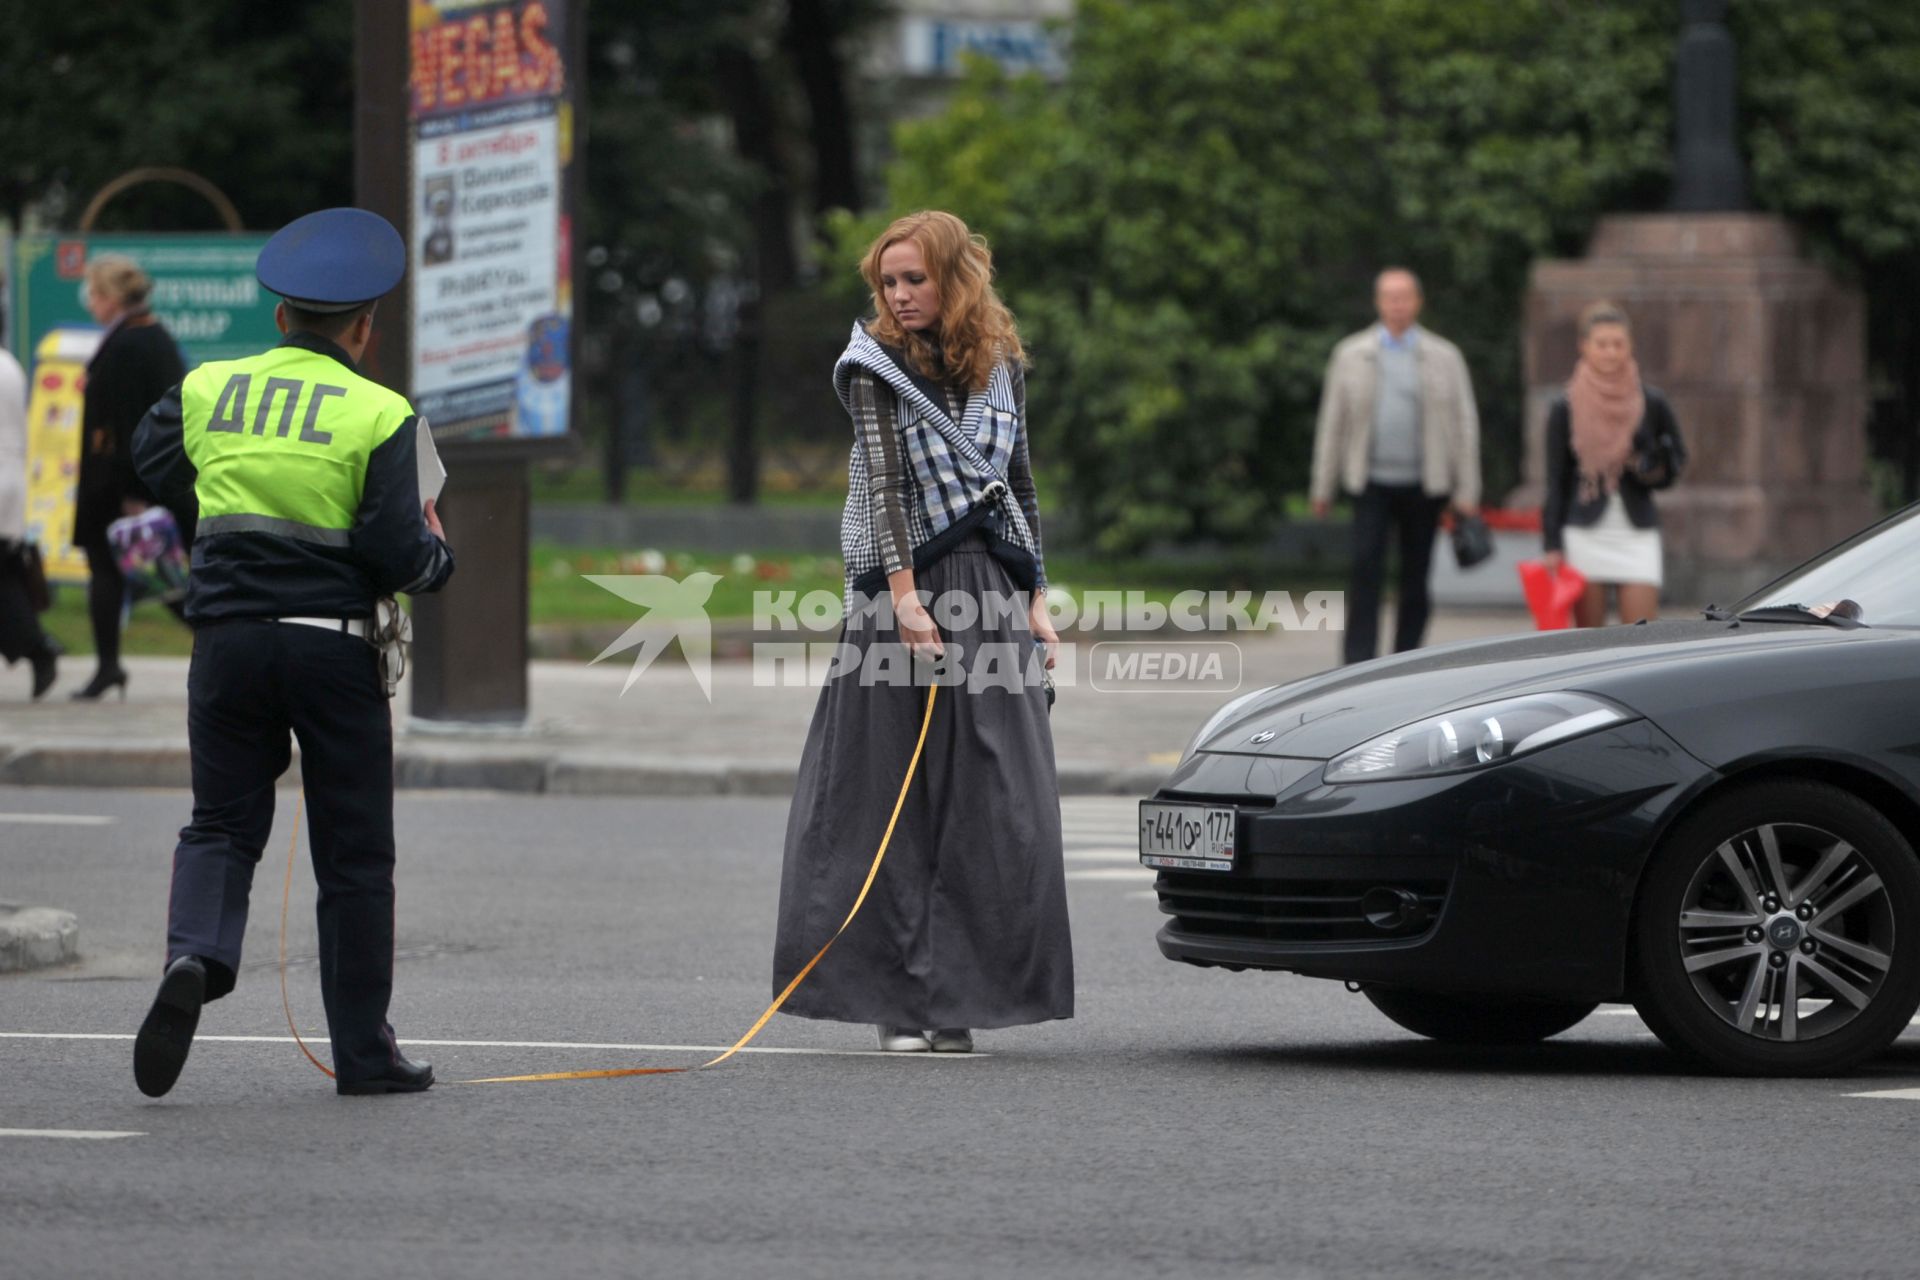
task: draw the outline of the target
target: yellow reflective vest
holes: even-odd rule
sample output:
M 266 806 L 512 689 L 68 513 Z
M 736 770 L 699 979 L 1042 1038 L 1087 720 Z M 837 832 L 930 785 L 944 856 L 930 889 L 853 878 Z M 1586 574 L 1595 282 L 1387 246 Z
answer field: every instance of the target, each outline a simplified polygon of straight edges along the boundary
M 134 458 L 142 478 L 164 503 L 192 500 L 200 511 L 186 615 L 191 622 L 250 616 L 366 617 L 381 594 L 436 590 L 452 572 L 452 554 L 424 525 L 416 477 L 416 416 L 404 397 L 360 375 L 341 347 L 318 335 L 295 333 L 279 346 L 251 358 L 202 364 L 151 410 L 135 434 Z

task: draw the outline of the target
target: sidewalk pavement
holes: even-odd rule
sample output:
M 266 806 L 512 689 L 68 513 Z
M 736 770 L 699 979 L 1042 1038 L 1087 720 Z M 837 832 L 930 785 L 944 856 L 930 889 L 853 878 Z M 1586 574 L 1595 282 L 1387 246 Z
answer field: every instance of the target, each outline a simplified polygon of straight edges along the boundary
M 529 668 L 530 709 L 525 726 L 452 725 L 412 719 L 405 686 L 396 700 L 396 782 L 402 788 L 461 788 L 581 795 L 788 795 L 818 692 L 817 683 L 761 688 L 750 660 L 715 660 L 709 702 L 676 646 L 657 659 L 623 695 L 631 658 L 620 654 L 599 665 L 538 661 Z M 186 728 L 186 659 L 133 657 L 124 661 L 131 678 L 126 701 L 74 704 L 66 696 L 90 675 L 91 662 L 80 656 L 63 661 L 60 684 L 41 703 L 28 703 L 25 664 L 0 673 L 0 785 L 185 788 L 190 782 Z M 1188 738 L 1231 694 L 1312 674 L 1337 663 L 1338 633 L 1316 631 L 1155 637 L 1154 643 L 1230 641 L 1238 647 L 1242 669 L 1238 683 L 1179 682 L 1117 690 L 1090 687 L 1084 653 L 1075 685 L 1062 684 L 1052 720 L 1063 794 L 1147 794 L 1170 772 Z M 1430 626 L 1430 644 L 1532 629 L 1520 611 L 1445 612 Z

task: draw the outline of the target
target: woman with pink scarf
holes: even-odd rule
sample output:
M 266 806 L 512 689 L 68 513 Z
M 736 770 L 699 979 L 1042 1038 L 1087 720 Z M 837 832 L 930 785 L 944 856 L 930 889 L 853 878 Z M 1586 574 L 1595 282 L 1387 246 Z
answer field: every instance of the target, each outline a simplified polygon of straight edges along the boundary
M 1599 626 L 1606 620 L 1606 588 L 1616 587 L 1621 621 L 1629 624 L 1656 617 L 1662 580 L 1662 546 L 1652 492 L 1674 484 L 1687 459 L 1672 408 L 1657 390 L 1643 385 L 1632 352 L 1631 330 L 1625 313 L 1612 303 L 1599 302 L 1585 309 L 1579 323 L 1579 360 L 1565 391 L 1550 408 L 1546 439 L 1547 487 L 1543 510 L 1544 562 L 1556 574 L 1563 563 L 1583 574 L 1589 585 L 1573 611 L 1578 626 Z

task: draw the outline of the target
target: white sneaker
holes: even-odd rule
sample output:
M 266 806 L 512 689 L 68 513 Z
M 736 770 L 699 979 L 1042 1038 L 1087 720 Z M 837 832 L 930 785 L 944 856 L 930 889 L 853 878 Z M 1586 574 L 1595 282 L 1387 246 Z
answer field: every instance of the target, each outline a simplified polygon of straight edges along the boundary
M 932 1046 L 925 1032 L 917 1028 L 894 1027 L 882 1024 L 877 1026 L 880 1049 L 889 1052 L 919 1052 L 929 1050 Z
M 965 1028 L 935 1029 L 929 1041 L 933 1052 L 968 1053 L 973 1051 L 974 1045 L 970 1030 Z

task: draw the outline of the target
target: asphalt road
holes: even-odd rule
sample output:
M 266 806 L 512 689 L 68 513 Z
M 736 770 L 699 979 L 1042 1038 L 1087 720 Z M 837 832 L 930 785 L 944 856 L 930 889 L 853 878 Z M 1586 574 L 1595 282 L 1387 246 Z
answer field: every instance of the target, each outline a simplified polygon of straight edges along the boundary
M 756 1052 L 705 1074 L 584 1083 L 438 1087 L 423 1097 L 339 1099 L 286 1038 L 274 962 L 290 793 L 261 877 L 241 991 L 208 1009 L 188 1071 L 169 1098 L 149 1103 L 132 1087 L 129 1040 L 150 998 L 161 948 L 172 832 L 188 812 L 182 793 L 0 790 L 0 897 L 77 911 L 87 958 L 80 969 L 0 979 L 0 1130 L 124 1131 L 119 1139 L 0 1135 L 0 1273 L 11 1275 L 914 1277 L 1915 1275 L 1920 1230 L 1910 1205 L 1920 1154 L 1920 1088 L 1913 1098 L 1855 1095 L 1920 1086 L 1920 1027 L 1869 1071 L 1838 1081 L 1741 1082 L 1686 1075 L 1630 1014 L 1602 1012 L 1553 1042 L 1523 1051 L 1463 1052 L 1413 1040 L 1336 985 L 1282 976 L 1198 971 L 1159 959 L 1148 875 L 1130 864 L 1130 802 L 1066 802 L 1080 1009 L 1072 1022 L 982 1035 L 974 1058 L 872 1055 L 871 1030 L 777 1018 Z M 700 1060 L 690 1047 L 726 1044 L 764 1007 L 784 801 L 590 800 L 415 792 L 402 797 L 396 1028 L 435 1064 L 441 1078 Z M 310 873 L 296 878 L 290 971 L 299 1022 L 324 1043 L 313 960 Z M 96 820 L 20 822 L 30 813 Z

